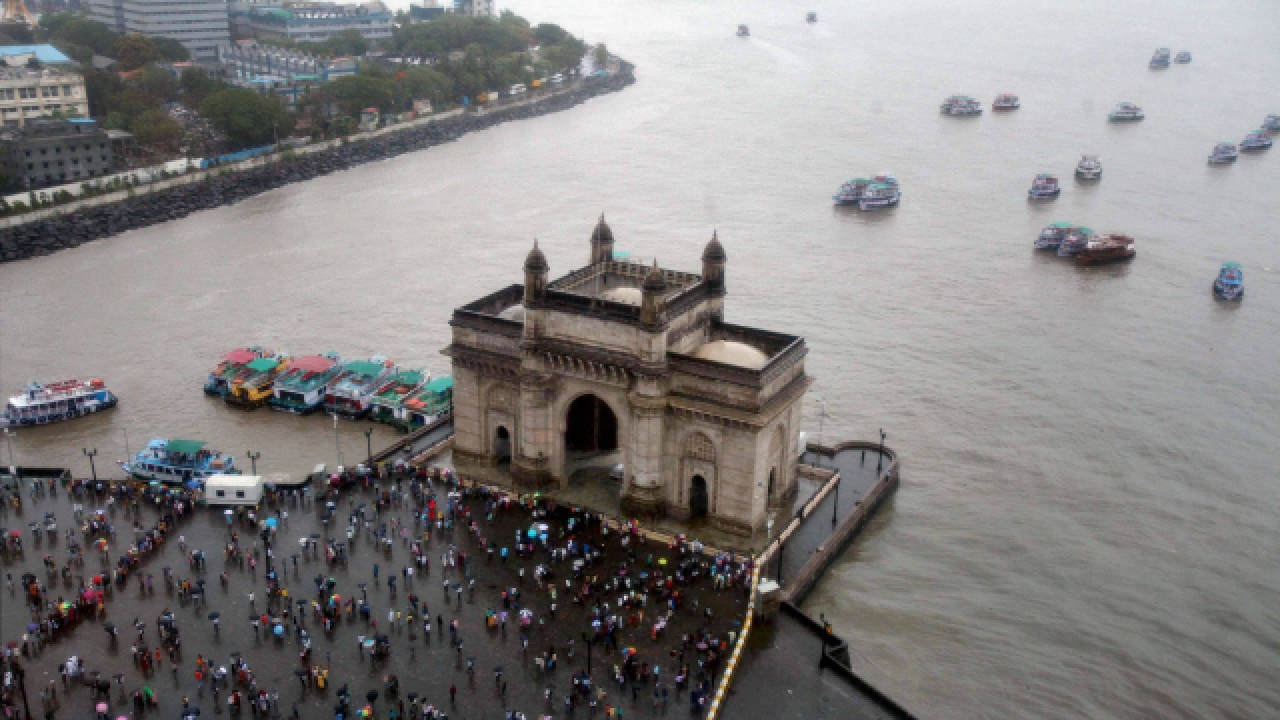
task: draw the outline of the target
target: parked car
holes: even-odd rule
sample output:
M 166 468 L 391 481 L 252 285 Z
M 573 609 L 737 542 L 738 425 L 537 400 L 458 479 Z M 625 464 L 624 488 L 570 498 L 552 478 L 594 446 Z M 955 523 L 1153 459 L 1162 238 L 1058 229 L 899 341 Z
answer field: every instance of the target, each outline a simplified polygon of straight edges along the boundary
M 523 94 L 528 90 L 524 84 L 516 84 L 510 87 L 510 94 L 514 96 Z
M 559 85 L 564 82 L 564 78 L 562 74 L 557 73 L 550 78 L 550 82 L 555 85 Z

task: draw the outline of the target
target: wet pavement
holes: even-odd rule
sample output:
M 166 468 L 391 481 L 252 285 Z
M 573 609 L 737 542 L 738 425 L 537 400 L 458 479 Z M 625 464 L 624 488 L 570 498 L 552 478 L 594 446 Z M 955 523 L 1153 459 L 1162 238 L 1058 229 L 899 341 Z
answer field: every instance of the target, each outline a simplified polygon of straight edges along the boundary
M 85 670 L 109 679 L 119 672 L 124 683 L 112 685 L 111 716 L 131 714 L 123 694 L 146 685 L 155 691 L 160 717 L 179 717 L 184 696 L 205 715 L 227 713 L 225 690 L 216 704 L 207 685 L 201 690 L 194 677 L 197 654 L 223 667 L 239 652 L 263 689 L 278 694 L 278 713 L 288 718 L 296 702 L 301 717 L 333 717 L 337 689 L 347 684 L 357 709 L 371 690 L 380 693 L 374 707 L 376 717 L 387 717 L 390 708 L 384 682 L 391 673 L 400 677 L 399 699 L 408 705 L 410 692 L 456 718 L 503 718 L 506 711 L 565 716 L 564 698 L 588 660 L 582 633 L 591 630 L 589 605 L 607 600 L 628 625 L 617 632 L 618 647 L 636 649 L 636 664 L 660 668 L 659 679 L 669 692 L 665 709 L 652 681 L 620 687 L 611 677 L 623 659 L 619 648 L 593 644 L 592 678 L 607 694 L 598 705 L 621 703 L 625 715 L 638 718 L 688 711 L 689 692 L 677 693 L 672 681 L 682 658 L 694 682 L 708 654 L 681 642 L 682 635 L 703 632 L 726 643 L 745 611 L 746 593 L 740 588 L 714 590 L 706 575 L 680 586 L 682 602 L 656 641 L 651 629 L 663 605 L 651 590 L 646 607 L 618 611 L 616 605 L 626 588 L 601 590 L 580 605 L 569 598 L 583 583 L 573 576 L 572 558 L 549 563 L 545 555 L 489 561 L 476 536 L 462 529 L 432 531 L 425 552 L 430 567 L 408 583 L 402 569 L 412 561 L 407 540 L 397 539 L 384 551 L 362 531 L 350 546 L 349 562 L 332 566 L 302 549 L 300 540 L 335 535 L 344 542 L 347 517 L 363 504 L 371 515 L 376 493 L 367 490 L 340 496 L 333 520 L 322 523 L 323 502 L 283 504 L 273 545 L 281 584 L 291 600 L 316 598 L 315 577 L 332 578 L 343 600 L 367 594 L 369 616 L 343 614 L 332 633 L 326 633 L 310 609 L 294 615 L 313 643 L 312 662 L 331 669 L 326 690 L 319 690 L 299 678 L 301 641 L 289 618 L 279 639 L 253 627 L 250 617 L 265 611 L 265 557 L 253 568 L 223 561 L 229 524 L 219 510 L 199 509 L 187 517 L 139 571 L 155 576 L 150 592 L 131 580 L 108 597 L 105 618 L 120 627 L 120 637 L 113 642 L 98 620 L 86 621 L 25 662 L 32 711 L 40 715 L 40 690 L 52 679 L 59 687 L 59 717 L 90 717 L 95 702 L 86 687 L 61 688 L 57 666 L 73 654 L 85 658 Z M 666 546 L 630 538 L 624 549 L 621 534 L 584 531 L 579 521 L 577 538 L 598 547 L 602 555 L 582 570 L 607 583 L 624 570 L 631 579 L 678 566 L 682 555 Z M 146 642 L 156 644 L 156 620 L 165 609 L 173 611 L 183 640 L 176 670 L 166 658 L 149 678 L 132 661 L 133 619 L 147 623 Z M 514 505 L 486 519 L 481 499 L 467 500 L 484 537 L 504 541 L 530 526 L 530 510 Z M 486 610 L 502 611 L 501 590 L 516 587 L 534 619 L 526 651 L 513 607 L 507 629 L 485 627 Z M 71 520 L 71 502 L 63 490 L 55 497 L 25 498 L 21 517 L 9 510 L 0 520 L 16 528 L 46 512 L 56 512 L 64 530 Z M 5 557 L 4 570 L 16 578 L 29 571 L 44 580 L 43 553 L 52 551 L 60 566 L 65 540 L 52 549 L 33 545 L 24 530 L 24 553 Z M 30 617 L 20 594 L 5 590 L 0 610 L 4 640 L 19 640 Z M 474 595 L 454 568 L 447 593 L 442 585 L 441 557 L 451 543 L 473 557 Z M 205 581 L 205 596 L 198 602 L 182 598 L 162 581 L 165 566 L 180 580 Z M 371 527 L 398 521 L 416 537 L 411 501 L 384 508 Z M 108 512 L 119 533 L 109 542 L 113 558 L 132 542 L 131 521 L 123 510 Z M 390 657 L 374 663 L 356 639 L 384 633 L 389 637 Z M 539 590 L 532 574 L 540 562 L 552 571 L 559 598 L 552 618 L 550 589 Z M 408 623 L 410 592 L 428 605 L 432 633 L 424 633 L 420 618 Z M 254 533 L 238 527 L 241 547 L 264 549 Z M 547 519 L 551 544 L 557 545 L 564 518 Z M 187 559 L 190 549 L 205 552 L 205 569 L 193 568 Z M 535 659 L 555 653 L 559 662 L 553 670 L 539 669 Z M 446 626 L 456 620 L 463 649 L 455 649 Z M 98 558 L 92 553 L 85 559 L 85 573 L 96 573 Z M 390 573 L 398 578 L 395 594 L 386 584 Z M 71 595 L 77 580 L 75 573 L 63 591 Z M 156 520 L 143 509 L 144 527 Z M 210 613 L 220 613 L 216 631 Z M 586 707 L 573 712 L 586 718 Z

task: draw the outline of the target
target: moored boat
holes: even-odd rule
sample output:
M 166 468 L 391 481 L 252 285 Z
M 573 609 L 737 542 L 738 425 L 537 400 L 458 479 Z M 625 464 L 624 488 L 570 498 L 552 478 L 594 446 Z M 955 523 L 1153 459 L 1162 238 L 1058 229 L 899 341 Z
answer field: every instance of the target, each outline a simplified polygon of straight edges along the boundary
M 960 95 L 954 95 L 947 98 L 940 106 L 940 113 L 955 116 L 973 116 L 982 114 L 982 108 L 980 102 L 970 96 Z
M 859 209 L 864 210 L 880 209 L 895 206 L 899 203 L 901 196 L 900 186 L 893 175 L 875 175 L 866 187 L 859 201 Z
M 273 386 L 277 377 L 288 362 L 288 358 L 278 355 L 268 355 L 251 361 L 244 366 L 229 383 L 229 392 L 223 397 L 227 403 L 248 410 L 255 409 L 267 404 L 273 393 Z
M 404 403 L 416 393 L 430 376 L 423 368 L 400 371 L 384 382 L 375 392 L 370 401 L 370 419 L 399 427 L 403 415 Z
M 326 386 L 323 407 L 328 413 L 352 419 L 358 419 L 369 413 L 372 396 L 386 379 L 393 375 L 397 370 L 395 365 L 382 356 L 375 356 L 366 361 L 349 362 L 343 365 L 341 373 Z
M 1078 179 L 1087 180 L 1092 180 L 1099 179 L 1102 173 L 1102 166 L 1099 159 L 1096 155 L 1083 155 L 1077 166 L 1075 173 Z
M 210 371 L 203 389 L 206 395 L 225 397 L 230 391 L 230 384 L 234 379 L 247 364 L 266 355 L 265 351 L 260 347 L 252 347 L 235 349 L 222 356 L 217 365 Z
M 1113 122 L 1129 122 L 1140 121 L 1144 119 L 1145 115 L 1142 109 L 1134 103 L 1128 102 L 1120 102 L 1115 107 L 1108 115 L 1108 119 Z
M 808 12 L 806 15 L 806 22 L 811 23 L 816 23 L 818 18 L 816 12 Z
M 839 190 L 833 197 L 833 201 L 838 205 L 858 205 L 866 188 L 870 184 L 870 180 L 863 178 L 855 178 L 843 184 Z
M 1017 95 L 1009 94 L 999 94 L 992 104 L 992 111 L 1005 111 L 1017 109 L 1021 106 Z
M 1187 64 L 1192 61 L 1192 55 L 1190 51 L 1179 51 L 1174 58 L 1174 63 Z
M 1244 292 L 1242 267 L 1237 263 L 1227 262 L 1222 265 L 1218 275 L 1213 284 L 1213 292 L 1219 297 L 1226 300 L 1242 300 Z
M 288 363 L 273 384 L 272 396 L 267 402 L 273 409 L 305 415 L 315 411 L 323 405 L 326 386 L 342 371 L 342 357 L 333 353 L 296 357 Z
M 1269 133 L 1280 132 L 1280 115 L 1270 114 L 1263 120 L 1262 129 Z
M 1046 199 L 1055 198 L 1060 194 L 1061 190 L 1058 179 L 1054 175 L 1048 174 L 1038 174 L 1034 179 L 1032 185 L 1028 191 L 1028 194 L 1031 199 Z
M 1059 245 L 1057 253 L 1059 257 L 1068 257 L 1076 255 L 1080 253 L 1094 236 L 1094 232 L 1089 228 L 1081 226 L 1074 226 L 1069 229 Z
M 1170 63 L 1171 53 L 1170 49 L 1166 47 L 1162 47 L 1157 49 L 1150 60 L 1149 65 L 1154 68 L 1169 67 Z
M 748 26 L 744 24 L 739 24 L 737 31 L 737 37 L 750 37 L 750 32 Z
M 0 427 L 19 427 L 49 424 L 90 414 L 114 407 L 119 401 L 100 378 L 84 381 L 70 379 L 46 383 L 31 382 L 22 394 L 11 397 L 0 417 Z
M 1128 260 L 1134 257 L 1136 253 L 1134 239 L 1130 236 L 1118 234 L 1110 234 L 1096 237 L 1088 241 L 1075 258 L 1078 265 L 1091 265 Z
M 1271 147 L 1273 142 L 1269 134 L 1261 130 L 1257 130 L 1249 133 L 1241 143 L 1239 149 L 1242 151 L 1253 151 L 1267 149 Z
M 234 467 L 234 459 L 219 452 L 204 449 L 206 443 L 202 441 L 158 438 L 152 440 L 146 448 L 129 461 L 120 461 L 119 465 L 128 474 L 137 479 L 175 484 L 180 484 L 195 480 L 202 480 L 219 473 L 230 474 L 239 473 Z
M 430 423 L 453 410 L 453 377 L 446 376 L 433 380 L 425 385 L 403 404 L 403 421 L 410 430 Z
M 1221 164 L 1235 162 L 1238 158 L 1238 150 L 1235 144 L 1226 142 L 1216 144 L 1207 161 L 1212 164 Z
M 1071 223 L 1063 222 L 1055 222 L 1042 229 L 1034 244 L 1035 249 L 1040 250 L 1057 250 L 1065 239 L 1070 231 L 1074 227 Z

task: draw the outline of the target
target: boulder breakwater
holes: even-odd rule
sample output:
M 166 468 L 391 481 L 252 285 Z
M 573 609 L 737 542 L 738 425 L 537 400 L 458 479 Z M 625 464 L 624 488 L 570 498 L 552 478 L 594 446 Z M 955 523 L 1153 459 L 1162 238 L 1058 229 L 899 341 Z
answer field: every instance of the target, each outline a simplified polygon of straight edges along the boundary
M 479 112 L 462 114 L 368 137 L 355 136 L 331 148 L 314 152 L 285 153 L 273 161 L 239 169 L 232 167 L 211 173 L 199 181 L 140 191 L 118 201 L 87 206 L 0 229 L 0 263 L 46 255 L 131 230 L 181 218 L 198 211 L 232 204 L 285 185 L 308 180 L 360 165 L 426 149 L 505 122 L 540 116 L 572 108 L 596 96 L 620 90 L 635 82 L 633 65 L 622 61 L 619 71 L 606 77 L 590 77 L 564 91 L 526 103 Z

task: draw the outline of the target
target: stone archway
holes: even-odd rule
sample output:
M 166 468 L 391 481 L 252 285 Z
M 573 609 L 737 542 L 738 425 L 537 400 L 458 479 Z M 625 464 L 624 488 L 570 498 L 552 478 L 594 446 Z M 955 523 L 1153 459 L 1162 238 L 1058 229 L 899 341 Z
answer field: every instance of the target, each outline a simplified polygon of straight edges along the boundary
M 697 518 L 704 517 L 708 514 L 709 508 L 709 494 L 705 478 L 701 474 L 693 476 L 690 483 L 689 502 L 689 510 L 691 518 Z
M 583 394 L 570 403 L 566 411 L 565 438 L 565 449 L 568 454 L 583 453 L 606 453 L 618 450 L 618 418 L 608 404 L 593 394 Z
M 510 434 L 505 426 L 499 425 L 495 431 L 493 445 L 493 451 L 494 461 L 499 465 L 505 465 L 510 463 L 512 458 L 512 444 Z

